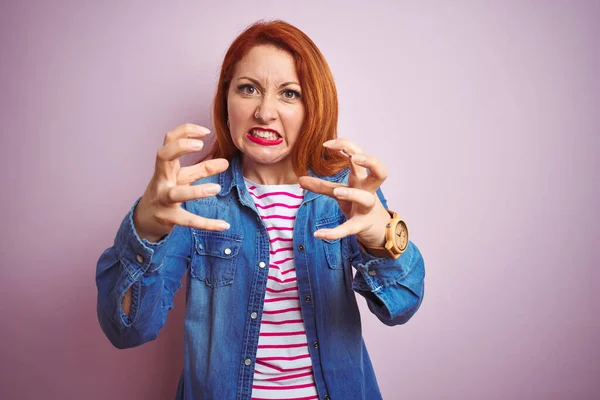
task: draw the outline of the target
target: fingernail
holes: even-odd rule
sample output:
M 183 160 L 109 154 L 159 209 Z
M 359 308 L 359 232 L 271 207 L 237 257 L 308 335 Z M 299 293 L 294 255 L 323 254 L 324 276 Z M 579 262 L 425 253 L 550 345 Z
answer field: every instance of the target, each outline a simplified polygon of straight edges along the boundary
M 203 148 L 203 142 L 200 140 L 198 140 L 190 139 L 192 148 L 199 149 Z
M 230 224 L 226 222 L 224 222 L 220 224 L 220 227 L 225 230 L 229 229 L 230 228 Z
M 353 161 L 362 162 L 366 160 L 366 156 L 361 154 L 355 154 L 357 155 L 353 155 L 352 158 Z
M 336 195 L 338 197 L 347 197 L 348 195 L 348 190 L 343 188 L 335 188 L 334 191 L 334 195 Z
M 328 147 L 331 143 L 332 141 L 333 143 L 333 140 L 329 140 L 325 142 L 324 141 L 323 146 Z
M 205 127 L 200 127 L 203 132 L 208 134 L 211 133 L 210 129 L 209 129 Z
M 221 186 L 217 184 L 212 184 L 206 189 L 207 193 L 211 194 L 215 194 L 217 193 L 221 190 Z
M 323 234 L 318 231 L 315 231 L 317 232 L 313 232 L 315 233 L 313 234 L 315 238 L 317 238 L 321 239 L 325 236 Z

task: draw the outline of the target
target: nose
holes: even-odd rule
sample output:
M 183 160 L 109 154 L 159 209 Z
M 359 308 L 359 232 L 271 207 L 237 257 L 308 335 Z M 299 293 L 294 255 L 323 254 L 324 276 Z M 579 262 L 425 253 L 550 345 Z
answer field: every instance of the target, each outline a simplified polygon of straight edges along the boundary
M 261 123 L 265 124 L 273 121 L 277 119 L 277 110 L 275 100 L 268 98 L 270 97 L 266 97 L 262 99 L 262 100 L 255 111 L 254 118 Z

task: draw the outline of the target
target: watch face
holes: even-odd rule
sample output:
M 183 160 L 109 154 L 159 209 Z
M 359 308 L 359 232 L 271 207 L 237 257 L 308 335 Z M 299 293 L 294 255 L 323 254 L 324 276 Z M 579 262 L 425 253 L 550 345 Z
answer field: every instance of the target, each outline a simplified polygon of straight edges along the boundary
M 396 238 L 396 242 L 401 251 L 402 250 L 406 249 L 406 248 L 408 244 L 408 230 L 406 224 L 402 221 L 400 221 L 396 226 L 395 232 Z

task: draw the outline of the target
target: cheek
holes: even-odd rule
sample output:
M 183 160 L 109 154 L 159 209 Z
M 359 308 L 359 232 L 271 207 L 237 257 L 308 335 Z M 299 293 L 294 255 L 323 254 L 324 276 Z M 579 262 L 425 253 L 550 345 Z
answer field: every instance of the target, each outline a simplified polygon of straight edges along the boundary
M 252 116 L 252 106 L 249 102 L 241 101 L 233 96 L 228 102 L 228 113 L 231 125 L 234 127 L 238 124 L 244 121 Z
M 286 130 L 289 130 L 289 133 L 293 133 L 296 137 L 299 133 L 304 121 L 304 107 L 300 107 L 296 109 L 287 110 L 282 117 L 286 122 Z

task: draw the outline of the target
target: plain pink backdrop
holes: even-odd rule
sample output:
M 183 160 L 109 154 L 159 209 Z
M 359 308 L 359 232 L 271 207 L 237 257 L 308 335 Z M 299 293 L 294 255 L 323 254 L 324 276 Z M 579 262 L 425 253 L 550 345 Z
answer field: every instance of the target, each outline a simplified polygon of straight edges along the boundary
M 122 217 L 143 190 L 152 172 L 155 153 L 166 131 L 186 121 L 211 126 L 209 112 L 220 62 L 229 43 L 245 26 L 260 18 L 283 18 L 304 30 L 320 46 L 334 73 L 340 96 L 339 131 L 382 159 L 391 172 L 383 187 L 390 204 L 408 220 L 411 236 L 423 253 L 427 269 L 426 292 L 422 308 L 406 326 L 384 327 L 361 303 L 365 335 L 385 399 L 591 399 L 600 397 L 600 296 L 599 160 L 600 142 L 600 2 L 564 1 L 344 2 L 225 2 L 191 1 L 168 5 L 164 2 L 16 1 L 0 5 L 1 228 L 0 247 L 0 399 L 171 399 L 182 367 L 183 291 L 157 341 L 123 352 L 110 347 L 96 320 L 95 264 L 102 251 L 110 246 Z

